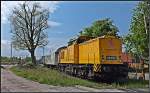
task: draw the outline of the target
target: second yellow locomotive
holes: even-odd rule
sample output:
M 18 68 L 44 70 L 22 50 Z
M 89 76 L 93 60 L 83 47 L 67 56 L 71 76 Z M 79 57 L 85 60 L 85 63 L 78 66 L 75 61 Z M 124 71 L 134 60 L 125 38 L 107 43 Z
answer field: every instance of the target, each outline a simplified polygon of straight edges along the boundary
M 98 79 L 105 80 L 117 80 L 120 78 L 125 78 L 128 76 L 127 67 L 128 66 L 125 66 L 121 60 L 122 46 L 122 40 L 114 36 L 103 36 L 96 38 L 84 36 L 80 36 L 73 44 L 64 48 L 59 51 L 59 60 L 58 64 L 59 70 L 66 72 L 75 76 L 79 76 L 84 78 L 95 77 Z

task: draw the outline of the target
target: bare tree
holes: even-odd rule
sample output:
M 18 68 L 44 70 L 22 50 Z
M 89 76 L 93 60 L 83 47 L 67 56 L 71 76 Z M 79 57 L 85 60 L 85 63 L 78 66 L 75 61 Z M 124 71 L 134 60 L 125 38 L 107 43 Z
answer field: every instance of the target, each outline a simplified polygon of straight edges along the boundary
M 35 66 L 36 64 L 35 50 L 37 47 L 41 47 L 44 46 L 48 44 L 48 37 L 46 33 L 43 31 L 49 27 L 48 25 L 49 11 L 48 9 L 45 9 L 40 6 L 39 3 L 34 3 L 31 5 L 28 4 L 30 3 L 24 2 L 23 4 L 19 4 L 19 7 L 13 9 L 13 11 L 10 17 L 10 19 L 12 30 L 11 29 L 12 37 L 12 43 L 14 48 L 18 49 L 27 50 L 31 53 L 32 62 Z

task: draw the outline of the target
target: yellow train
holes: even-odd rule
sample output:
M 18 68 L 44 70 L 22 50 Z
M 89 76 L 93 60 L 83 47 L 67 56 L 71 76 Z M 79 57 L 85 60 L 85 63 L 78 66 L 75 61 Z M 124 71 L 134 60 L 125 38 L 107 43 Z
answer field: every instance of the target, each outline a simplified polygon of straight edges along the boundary
M 58 64 L 57 66 L 59 70 L 75 76 L 78 76 L 84 78 L 91 78 L 93 77 L 97 79 L 104 80 L 118 80 L 123 78 L 127 78 L 128 74 L 127 66 L 123 64 L 123 62 L 121 61 L 122 45 L 122 40 L 114 36 L 105 36 L 107 35 L 96 38 L 84 36 L 81 36 L 78 38 L 76 40 L 73 44 L 63 48 L 59 49 L 58 58 Z

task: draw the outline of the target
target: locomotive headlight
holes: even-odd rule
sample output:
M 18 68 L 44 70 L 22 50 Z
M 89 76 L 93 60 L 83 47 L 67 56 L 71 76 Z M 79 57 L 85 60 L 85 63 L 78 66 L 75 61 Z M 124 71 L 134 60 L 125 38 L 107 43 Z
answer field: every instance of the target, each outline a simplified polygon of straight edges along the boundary
M 102 62 L 104 62 L 104 55 L 101 55 Z
M 104 55 L 102 55 L 102 60 L 104 60 Z

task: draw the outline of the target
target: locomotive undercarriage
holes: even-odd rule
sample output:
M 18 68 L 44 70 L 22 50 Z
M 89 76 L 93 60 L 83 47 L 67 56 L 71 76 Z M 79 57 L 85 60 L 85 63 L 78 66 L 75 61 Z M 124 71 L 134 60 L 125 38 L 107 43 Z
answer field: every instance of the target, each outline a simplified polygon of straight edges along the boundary
M 81 65 L 77 64 L 79 65 L 71 64 L 59 64 L 58 66 L 58 70 L 61 70 L 59 71 L 64 72 L 70 75 L 81 78 L 86 79 L 93 79 L 97 81 L 101 81 L 112 82 L 119 81 L 119 82 L 126 79 L 128 75 L 128 70 L 126 65 L 100 65 L 98 69 L 96 70 L 98 71 L 94 71 L 94 65 L 92 64 Z

